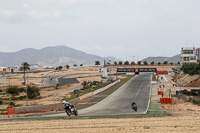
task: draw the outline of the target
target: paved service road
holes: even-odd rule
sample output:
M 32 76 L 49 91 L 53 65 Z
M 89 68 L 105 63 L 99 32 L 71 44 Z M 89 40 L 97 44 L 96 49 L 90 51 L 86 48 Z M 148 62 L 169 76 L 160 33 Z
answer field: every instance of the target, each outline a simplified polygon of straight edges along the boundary
M 85 109 L 79 110 L 79 116 L 88 116 L 107 115 L 113 115 L 132 114 L 145 114 L 147 111 L 149 105 L 151 85 L 151 74 L 147 73 L 143 74 L 141 74 L 137 76 L 136 76 L 127 83 L 121 87 L 116 91 L 100 102 L 92 106 Z M 138 112 L 133 111 L 131 107 L 131 103 L 134 101 L 137 104 L 138 108 Z

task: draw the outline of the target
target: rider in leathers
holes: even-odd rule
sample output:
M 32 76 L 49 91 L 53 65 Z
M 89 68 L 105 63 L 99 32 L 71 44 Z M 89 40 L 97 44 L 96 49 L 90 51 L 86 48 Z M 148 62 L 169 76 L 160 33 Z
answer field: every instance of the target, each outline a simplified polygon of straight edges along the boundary
M 71 110 L 73 108 L 74 110 L 74 106 L 70 103 L 65 101 L 63 101 L 63 107 L 65 108 L 69 107 Z

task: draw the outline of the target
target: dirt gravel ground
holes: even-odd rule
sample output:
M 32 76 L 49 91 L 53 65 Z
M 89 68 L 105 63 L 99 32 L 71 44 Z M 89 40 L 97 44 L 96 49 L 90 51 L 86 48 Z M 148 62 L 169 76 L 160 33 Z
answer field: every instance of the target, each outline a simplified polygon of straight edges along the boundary
M 0 122 L 0 132 L 7 133 L 28 133 L 26 132 L 33 133 L 51 133 L 49 132 L 56 133 L 65 133 L 63 132 L 69 133 L 67 132 L 74 133 L 122 133 L 143 132 L 157 132 L 161 133 L 166 132 L 199 132 L 200 130 L 200 117 L 163 117 L 161 118 L 138 118 L 116 119 L 97 119 L 75 120 L 56 120 L 28 121 L 16 121 L 4 122 Z

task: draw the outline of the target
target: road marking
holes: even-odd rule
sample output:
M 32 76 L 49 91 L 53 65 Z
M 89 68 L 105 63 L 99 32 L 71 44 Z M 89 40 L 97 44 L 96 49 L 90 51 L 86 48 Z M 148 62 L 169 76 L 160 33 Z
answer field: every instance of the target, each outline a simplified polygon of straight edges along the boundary
M 133 100 L 134 101 L 142 87 L 143 83 L 141 83 L 140 87 L 135 96 Z
M 164 80 L 168 82 L 167 78 L 163 75 L 163 78 L 166 79 Z
M 150 104 L 151 100 L 151 95 L 152 97 L 151 93 L 152 95 L 152 84 L 150 82 L 150 87 L 149 96 L 148 105 L 146 111 L 143 113 L 146 114 L 149 109 Z M 152 77 L 151 78 L 152 80 Z

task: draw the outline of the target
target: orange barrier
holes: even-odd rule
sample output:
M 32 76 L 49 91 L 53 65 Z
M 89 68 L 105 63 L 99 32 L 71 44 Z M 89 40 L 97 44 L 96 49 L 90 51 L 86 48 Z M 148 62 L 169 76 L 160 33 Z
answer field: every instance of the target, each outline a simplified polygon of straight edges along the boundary
M 15 108 L 8 108 L 8 115 L 16 114 L 15 113 Z
M 170 102 L 172 105 L 172 98 L 170 98 Z
M 167 99 L 167 103 L 170 103 L 170 98 L 165 98 Z
M 168 74 L 168 71 L 164 70 L 162 71 L 157 71 L 156 74 Z
M 158 91 L 158 95 L 162 95 L 163 93 L 163 91 Z
M 167 103 L 167 98 L 164 98 L 164 102 L 162 103 Z
M 165 104 L 170 103 L 172 104 L 172 98 L 160 98 L 160 103 L 167 103 Z
M 161 98 L 160 99 L 160 103 L 163 103 L 163 100 L 165 99 Z

